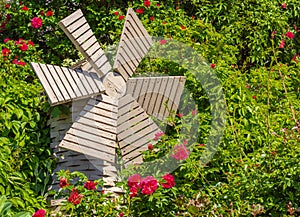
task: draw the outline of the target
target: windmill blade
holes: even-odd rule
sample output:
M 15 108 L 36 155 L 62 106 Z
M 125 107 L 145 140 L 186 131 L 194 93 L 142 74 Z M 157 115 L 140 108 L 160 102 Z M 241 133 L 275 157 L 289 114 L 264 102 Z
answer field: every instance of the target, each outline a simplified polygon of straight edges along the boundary
M 130 78 L 127 83 L 126 94 L 131 94 L 132 96 L 147 113 L 147 114 L 152 115 L 162 121 L 165 118 L 170 115 L 170 111 L 176 111 L 179 105 L 186 78 L 185 76 L 165 76 L 161 77 L 142 77 Z M 165 105 L 166 102 L 167 108 Z
M 133 10 L 133 9 L 129 8 L 126 17 L 125 23 L 123 29 L 119 46 L 113 67 L 115 71 L 119 72 L 126 82 L 130 76 L 134 73 L 140 62 L 144 57 L 152 45 L 153 44 L 152 40 L 150 36 Z
M 155 133 L 160 132 L 159 128 L 147 114 L 137 101 L 133 99 L 131 95 L 126 95 L 119 99 L 119 104 L 117 124 L 117 136 L 118 140 L 125 166 L 132 164 L 137 164 L 142 163 L 143 159 L 142 158 L 141 152 L 147 150 L 148 145 L 151 139 L 155 138 Z
M 97 72 L 100 77 L 106 74 L 111 70 L 111 66 L 108 60 L 100 46 L 89 25 L 81 10 L 79 9 L 67 17 L 62 20 L 58 23 L 59 25 L 76 47 L 82 54 L 85 57 L 89 64 L 86 64 L 84 70 L 89 71 Z
M 88 155 L 111 163 L 115 163 L 115 150 L 117 146 L 116 142 L 117 124 L 117 117 L 118 105 L 116 100 L 114 100 L 107 96 L 102 94 L 95 98 L 91 98 L 83 109 L 78 116 L 70 128 L 61 142 L 60 141 L 59 147 L 64 148 Z
M 105 91 L 101 80 L 96 73 L 89 73 L 85 71 L 77 71 L 64 67 L 55 66 L 55 65 L 35 63 L 31 62 L 31 66 L 37 75 L 43 86 L 49 99 L 51 106 L 64 103 L 69 102 L 73 100 L 80 99 L 96 95 Z

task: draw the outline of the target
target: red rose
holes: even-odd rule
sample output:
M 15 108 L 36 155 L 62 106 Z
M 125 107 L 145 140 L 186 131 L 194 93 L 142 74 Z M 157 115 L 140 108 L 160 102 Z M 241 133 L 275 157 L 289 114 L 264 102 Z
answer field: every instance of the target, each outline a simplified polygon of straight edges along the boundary
M 205 144 L 198 144 L 199 147 L 205 147 Z
M 144 9 L 142 8 L 140 8 L 136 10 L 136 13 L 141 14 L 145 13 L 144 12 Z
M 68 197 L 68 202 L 73 203 L 75 205 L 81 204 L 80 203 L 83 196 L 82 194 L 78 194 L 78 190 L 74 188 L 73 188 L 69 198 Z
M 119 217 L 123 217 L 124 216 L 124 212 L 120 212 L 122 213 L 119 213 Z
M 117 18 L 120 20 L 122 20 L 126 17 L 122 15 L 121 15 Z
M 129 193 L 130 197 L 130 198 L 135 197 L 138 193 L 138 187 L 134 186 L 130 188 L 130 195 Z
M 42 25 L 42 19 L 38 17 L 33 17 L 35 18 L 32 18 L 31 22 L 31 26 L 34 28 L 40 28 Z
M 163 39 L 159 41 L 160 45 L 163 45 L 167 43 L 167 40 Z
M 28 41 L 27 44 L 32 46 L 33 47 L 34 47 L 34 43 L 32 41 Z
M 175 181 L 174 176 L 170 174 L 167 174 L 162 177 L 163 178 L 165 182 L 161 183 L 162 187 L 165 188 L 171 188 L 175 186 L 176 185 Z
M 251 97 L 254 99 L 258 98 L 254 95 L 254 96 Z
M 141 183 L 142 193 L 142 194 L 146 194 L 149 195 L 155 192 L 158 187 L 158 181 L 152 176 L 148 176 L 144 178 Z
M 280 43 L 279 48 L 282 48 L 280 49 L 284 48 L 285 42 L 283 39 Z
M 184 30 L 187 28 L 183 25 L 181 25 L 181 29 Z
M 27 63 L 23 61 L 19 61 L 18 60 L 17 65 L 25 66 L 26 64 Z
M 32 216 L 33 217 L 45 217 L 46 213 L 47 212 L 43 209 L 40 209 L 36 211 Z
M 89 190 L 95 190 L 96 188 L 97 183 L 89 180 L 84 184 L 84 188 L 88 189 Z
M 119 15 L 119 13 L 120 12 L 116 11 L 115 10 L 114 15 L 118 16 L 116 15 Z
M 182 113 L 178 113 L 177 115 L 180 119 L 181 118 L 184 116 Z
M 298 62 L 297 58 L 299 58 L 300 56 L 296 54 L 295 54 L 292 59 L 293 61 Z
M 62 177 L 61 179 L 60 177 L 60 185 L 59 183 L 60 188 L 62 188 L 66 186 L 68 186 L 68 184 L 67 179 Z
M 139 174 L 135 174 L 131 176 L 128 178 L 128 186 L 131 187 L 139 187 L 140 185 L 140 181 L 141 183 L 142 178 Z
M 44 10 L 43 9 L 40 13 L 41 16 L 44 16 L 45 12 L 44 14 Z
M 158 7 L 162 6 L 158 3 L 155 5 Z
M 50 9 L 48 12 L 47 10 L 46 16 L 48 17 L 53 16 L 53 13 Z
M 163 26 L 164 25 L 168 23 L 165 21 L 162 22 Z
M 148 0 L 149 1 L 144 1 L 144 5 L 145 7 L 149 7 L 151 4 L 152 3 Z
M 197 114 L 197 110 L 192 110 L 192 115 L 195 116 Z
M 6 4 L 5 7 L 7 9 L 11 8 L 10 7 L 10 4 Z
M 286 3 L 284 3 L 281 5 L 282 9 L 286 9 Z
M 152 21 L 154 21 L 155 17 L 154 19 L 154 16 L 150 16 L 149 20 L 150 19 Z
M 289 31 L 289 32 L 286 33 L 286 35 L 289 39 L 293 39 L 294 38 L 294 34 L 293 33 Z
M 212 68 L 215 68 L 216 66 L 217 65 L 213 63 L 209 66 Z
M 6 43 L 11 40 L 9 38 L 5 38 L 4 41 L 4 43 Z
M 153 150 L 153 145 L 152 144 L 148 144 L 148 150 Z
M 190 152 L 189 151 L 183 144 L 178 144 L 180 145 L 175 145 L 173 149 L 172 154 L 170 154 L 170 156 L 177 160 L 186 160 L 189 156 Z
M 9 56 L 10 50 L 7 48 L 3 48 L 2 51 L 2 56 Z
M 21 10 L 28 11 L 28 7 L 24 6 L 21 8 Z
M 24 45 L 23 43 L 20 47 L 19 46 L 20 50 L 24 51 L 28 50 L 28 45 L 24 43 Z

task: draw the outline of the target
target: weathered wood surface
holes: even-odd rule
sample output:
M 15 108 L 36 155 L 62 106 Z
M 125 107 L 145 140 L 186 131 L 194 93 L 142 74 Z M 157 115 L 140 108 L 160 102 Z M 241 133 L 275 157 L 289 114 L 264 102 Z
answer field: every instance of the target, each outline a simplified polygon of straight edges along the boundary
M 58 147 L 60 147 L 68 149 L 91 156 L 103 160 L 113 163 L 115 162 L 115 149 L 117 146 L 116 142 L 116 138 L 117 114 L 117 102 L 109 97 L 105 95 L 101 95 L 90 99 L 87 104 L 79 114 L 61 142 Z
M 186 78 L 183 76 L 163 76 L 161 77 L 142 77 L 130 78 L 127 83 L 126 94 L 131 94 L 134 99 L 136 99 L 139 104 L 147 113 L 147 114 L 152 115 L 160 120 L 162 120 L 171 114 L 167 108 L 167 107 L 172 111 L 172 110 L 176 111 L 179 105 Z M 167 106 L 165 106 L 165 102 Z
M 92 68 L 89 69 L 89 71 L 97 72 L 100 77 L 106 74 L 111 70 L 111 66 L 104 52 L 101 48 L 88 23 L 81 10 L 79 9 L 70 15 L 59 22 L 59 25 L 76 47 L 82 54 L 89 63 Z
M 155 134 L 160 131 L 160 129 L 146 113 L 143 108 L 139 105 L 137 101 L 133 99 L 130 95 L 126 95 L 119 99 L 118 121 L 117 132 L 117 136 L 122 156 L 125 166 L 129 164 L 137 164 L 142 163 L 143 159 L 142 160 L 141 152 L 147 150 L 148 145 L 150 141 L 154 138 Z
M 49 64 L 31 63 L 31 66 L 39 78 L 49 98 L 51 105 L 54 105 L 66 103 L 76 99 L 80 99 L 96 95 L 103 92 L 104 88 L 101 79 L 94 73 L 88 73 L 84 71 L 73 70 L 65 67 L 54 66 Z
M 114 64 L 113 69 L 121 74 L 126 81 L 127 81 L 135 71 L 138 66 L 140 62 L 144 57 L 150 48 L 153 42 L 150 36 L 133 10 L 133 9 L 129 8 L 127 12 L 125 23 L 123 29 L 119 46 L 115 60 Z
M 94 180 L 102 178 L 106 179 L 105 180 L 104 186 L 106 190 L 113 192 L 121 192 L 120 188 L 112 187 L 116 184 L 114 182 L 117 175 L 117 170 L 114 163 L 113 163 L 80 153 L 62 148 L 59 147 L 60 142 L 65 136 L 67 132 L 73 124 L 72 117 L 78 117 L 78 112 L 73 107 L 70 103 L 66 105 L 69 106 L 70 112 L 69 114 L 60 115 L 59 117 L 49 119 L 50 129 L 51 142 L 50 146 L 54 154 L 54 157 L 58 159 L 57 166 L 53 174 L 53 182 L 51 188 L 54 189 L 59 189 L 59 182 L 56 177 L 56 172 L 60 171 L 61 169 L 73 171 L 78 171 L 83 173 L 87 176 L 89 180 Z M 82 107 L 81 103 L 79 103 L 79 107 Z M 111 179 L 107 179 L 106 177 L 111 177 Z M 76 104 L 76 108 L 78 108 L 78 104 Z

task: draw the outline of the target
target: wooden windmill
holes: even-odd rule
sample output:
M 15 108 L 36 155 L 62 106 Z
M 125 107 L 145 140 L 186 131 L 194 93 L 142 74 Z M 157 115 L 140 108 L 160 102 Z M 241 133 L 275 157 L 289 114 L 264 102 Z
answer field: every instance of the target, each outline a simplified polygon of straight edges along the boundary
M 116 57 L 112 68 L 80 9 L 59 22 L 60 26 L 84 57 L 85 61 L 80 67 L 72 69 L 48 64 L 32 63 L 30 64 L 40 80 L 52 105 L 66 104 L 70 105 L 73 118 L 59 119 L 52 120 L 51 127 L 52 146 L 59 157 L 59 169 L 67 169 L 72 168 L 87 173 L 90 179 L 95 179 L 102 176 L 107 184 L 112 186 L 117 174 L 116 165 L 116 148 L 120 148 L 122 157 L 125 165 L 142 163 L 141 151 L 146 150 L 149 142 L 160 129 L 149 116 L 153 116 L 161 120 L 170 115 L 164 104 L 165 100 L 172 111 L 177 109 L 186 78 L 182 76 L 146 77 L 131 78 L 133 74 L 141 61 L 152 46 L 153 41 L 132 9 L 129 7 Z M 101 174 L 93 174 L 89 173 L 91 165 L 84 157 L 89 155 L 89 159 L 100 160 Z M 93 169 L 93 173 L 100 172 Z

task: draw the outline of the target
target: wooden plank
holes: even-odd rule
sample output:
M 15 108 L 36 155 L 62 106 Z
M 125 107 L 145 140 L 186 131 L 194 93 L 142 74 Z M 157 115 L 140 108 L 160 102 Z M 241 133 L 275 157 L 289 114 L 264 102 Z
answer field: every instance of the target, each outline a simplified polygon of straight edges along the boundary
M 173 104 L 171 110 L 177 110 L 178 106 L 179 106 L 180 100 L 182 94 L 183 88 L 184 90 L 184 85 L 186 78 L 184 77 L 179 77 L 179 82 L 176 92 L 178 93 L 175 96 L 174 101 L 173 99 Z
M 88 23 L 85 23 L 77 29 L 72 33 L 72 36 L 76 39 L 78 38 L 87 31 L 88 31 L 88 30 L 90 27 Z
M 73 23 L 66 27 L 67 30 L 74 36 L 73 32 L 75 32 L 75 31 L 80 29 L 80 27 L 85 26 L 83 25 L 87 23 L 87 22 L 84 16 L 80 17 L 80 18 L 76 20 L 77 21 Z M 82 34 L 85 32 L 81 31 L 81 35 Z
M 96 73 L 92 72 L 89 72 L 89 74 L 95 83 L 98 88 L 100 93 L 105 91 L 101 78 L 99 78 L 99 77 Z
M 160 88 L 156 90 L 157 97 L 156 99 L 155 106 L 153 110 L 152 114 L 160 120 L 163 120 L 163 114 L 160 114 L 161 107 L 162 108 L 164 108 L 163 102 L 162 101 L 164 92 L 167 85 L 168 78 L 166 77 L 162 77 L 161 79 L 161 83 Z
M 81 97 L 83 94 L 80 89 L 80 86 L 78 86 L 78 77 L 74 74 L 76 73 L 71 73 L 71 70 L 66 69 L 68 68 L 63 67 L 59 67 L 66 77 L 70 84 L 76 96 L 76 98 Z
M 150 77 L 149 82 L 146 94 L 144 98 L 144 100 L 142 104 L 141 104 L 143 108 L 144 108 L 147 113 L 152 115 L 149 111 L 149 107 L 152 95 L 152 94 L 154 91 L 155 84 L 156 82 L 156 78 L 151 78 Z
M 119 120 L 119 118 L 125 114 L 129 113 L 128 112 L 133 110 L 140 106 L 139 105 L 134 99 L 133 99 L 131 95 L 128 94 L 119 99 L 118 104 L 118 123 L 121 124 Z
M 101 114 L 101 116 L 107 117 L 114 120 L 117 120 L 117 116 L 116 113 L 114 113 L 110 111 L 103 109 L 103 107 L 99 107 L 98 105 L 98 107 L 91 105 L 87 105 L 86 107 L 85 105 L 84 111 L 88 111 L 96 114 Z M 104 103 L 100 104 L 100 105 L 104 105 L 102 104 Z
M 153 114 L 153 112 L 157 98 L 157 94 L 152 94 L 149 104 L 149 106 L 147 110 L 149 114 Z M 161 79 L 157 78 L 156 77 L 154 86 L 153 90 L 155 91 L 160 89 L 161 81 Z
M 95 54 L 99 55 L 100 55 L 100 54 L 105 56 L 103 51 L 103 53 L 98 53 L 100 52 L 96 53 L 96 50 L 97 52 L 100 48 L 101 49 L 99 44 L 98 43 L 94 43 L 93 45 L 86 50 L 87 55 L 91 57 L 92 60 L 93 58 L 92 59 L 93 54 L 97 53 Z
M 64 21 L 68 20 L 68 17 L 63 20 L 59 23 L 60 26 L 69 38 L 86 59 L 92 67 L 94 72 L 98 73 L 101 76 L 107 73 L 112 69 L 105 55 L 102 59 L 99 59 L 104 53 L 99 44 L 86 20 L 81 11 L 79 17 L 71 23 Z M 71 14 L 69 17 L 75 18 L 77 14 Z M 91 57 L 95 55 L 96 56 L 96 60 L 98 60 L 98 63 L 95 63 L 95 58 Z
M 115 141 L 109 140 L 102 137 L 100 136 L 102 135 L 95 135 L 89 132 L 81 131 L 83 130 L 79 129 L 73 128 L 73 125 L 76 126 L 76 123 L 74 123 L 70 129 L 68 131 L 66 135 L 66 136 L 69 135 L 69 134 L 74 135 L 74 136 L 83 138 L 86 140 L 84 144 L 80 144 L 83 145 L 88 146 L 90 145 L 89 141 L 96 142 L 115 148 Z M 66 140 L 67 137 L 65 137 L 63 140 L 63 141 Z M 75 151 L 77 150 L 72 150 Z
M 47 64 L 39 64 L 39 65 L 41 69 L 44 73 L 45 77 L 47 78 L 48 82 L 52 88 L 55 94 L 56 95 L 59 102 L 65 102 L 65 100 L 62 93 L 61 92 L 60 88 L 57 85 L 53 77 L 52 76 L 52 72 L 50 72 L 46 65 Z
M 136 98 L 136 99 L 140 106 L 141 105 L 143 108 L 143 105 L 145 98 L 148 93 L 148 84 L 149 86 L 150 82 L 152 79 L 150 76 L 149 78 L 147 77 L 142 79 L 143 80 L 143 84 L 139 94 Z
M 81 10 L 79 9 L 77 10 L 73 13 L 59 22 L 58 24 L 61 26 L 61 25 L 65 26 L 69 26 L 69 25 L 77 20 L 81 17 L 83 16 L 83 14 Z
M 58 103 L 59 100 L 58 99 L 54 92 L 54 91 L 50 85 L 47 79 L 39 65 L 39 64 L 31 62 L 30 64 L 32 69 L 34 70 L 42 84 L 43 88 L 44 88 L 47 95 L 50 101 L 51 106 L 52 105 Z
M 89 41 L 87 40 L 93 36 L 93 33 L 91 29 L 90 29 L 78 38 L 75 40 L 80 44 L 78 45 L 82 45 L 84 42 Z
M 138 78 L 136 84 L 135 88 L 132 95 L 135 100 L 137 100 L 138 96 L 139 96 L 141 91 L 144 86 L 143 85 L 144 79 L 142 78 Z
M 132 118 L 137 116 L 144 112 L 144 109 L 140 107 L 138 107 L 133 110 L 131 110 L 124 114 L 118 116 L 118 125 L 120 125 L 125 122 L 130 120 L 128 120 L 128 118 Z
M 52 65 L 46 64 L 48 65 L 46 65 L 48 69 L 52 74 L 52 76 L 55 82 L 63 96 L 65 101 L 69 101 L 71 100 L 71 96 L 70 95 L 65 87 L 64 82 L 60 79 L 62 79 L 62 76 L 59 74 L 58 73 Z
M 148 119 L 144 119 L 144 120 L 140 122 L 136 122 L 136 120 L 131 120 L 133 119 L 125 121 L 128 123 L 128 128 L 124 131 L 120 133 L 118 129 L 118 137 L 121 138 L 126 138 L 132 135 L 132 132 L 139 134 L 138 132 L 146 128 L 153 123 Z M 142 111 L 142 108 L 138 108 L 141 109 Z
M 71 80 L 70 81 L 60 67 L 56 66 L 54 66 L 55 71 L 56 70 L 60 77 L 62 81 L 62 82 L 67 90 L 68 93 L 72 99 L 76 98 L 77 97 L 75 92 L 74 91 L 71 85 L 69 84 L 72 84 L 73 79 Z
M 173 103 L 174 103 L 173 101 L 176 96 L 176 92 L 179 84 L 179 80 L 177 76 L 176 78 L 174 78 L 172 86 L 171 94 L 169 96 L 169 100 L 167 104 L 167 106 L 172 112 Z
M 108 161 L 113 163 L 115 160 L 113 155 L 109 155 L 105 154 L 99 150 L 100 151 L 95 151 L 95 149 L 92 149 L 88 147 L 82 146 L 84 145 L 79 145 L 75 143 L 74 143 L 64 140 L 61 144 L 60 146 L 64 148 L 72 150 L 89 155 L 95 157 Z
M 92 149 L 100 150 L 112 155 L 115 155 L 115 144 L 114 145 L 107 145 L 105 142 L 105 140 L 99 140 L 95 141 L 91 139 L 81 136 L 83 134 L 75 134 L 67 133 L 64 139 L 64 140 L 76 143 L 82 145 L 83 143 L 83 145 L 87 144 L 86 147 L 88 147 Z M 114 139 L 114 144 L 115 142 L 115 140 Z M 110 144 L 112 144 L 111 142 Z
M 90 94 L 98 93 L 101 91 L 98 88 L 98 87 L 95 83 L 93 78 L 92 78 L 88 72 L 84 71 L 80 72 L 82 73 L 86 80 L 91 90 L 90 89 Z
M 134 142 L 139 140 L 141 138 L 150 134 L 152 134 L 158 130 L 156 129 L 159 129 L 155 123 L 154 122 L 147 128 L 143 129 L 137 133 L 139 134 L 137 135 L 133 133 L 135 132 L 130 132 L 132 133 L 131 136 L 124 138 L 125 139 L 119 138 L 118 134 L 117 137 L 120 144 L 121 150 L 122 153 L 122 148 L 128 145 L 129 145 Z
M 96 121 L 92 124 L 94 125 L 98 128 L 108 132 L 116 134 L 117 132 L 117 131 L 116 127 L 108 125 L 105 123 L 101 123 Z M 76 120 L 77 122 L 78 123 L 79 123 L 87 125 L 91 125 L 91 124 L 93 120 L 89 119 L 88 119 L 85 117 L 80 117 Z
M 97 44 L 98 44 L 98 42 L 95 36 L 92 36 L 90 39 L 81 45 L 81 50 L 82 48 L 84 53 L 89 48 L 94 45 Z M 89 58 L 89 56 L 85 57 L 88 58 Z
M 134 73 L 140 62 L 142 60 L 147 49 L 144 49 L 148 46 L 153 43 L 145 40 L 145 36 L 150 37 L 146 31 L 136 15 L 132 9 L 128 9 L 125 22 L 124 27 L 122 31 L 120 43 L 115 60 L 114 66 L 113 67 L 116 71 L 121 73 L 125 80 L 126 80 Z M 139 44 L 136 44 L 136 36 L 140 36 L 138 38 L 145 41 L 146 44 L 144 48 L 141 48 Z M 125 65 L 129 65 L 132 70 L 128 70 Z M 134 32 L 136 28 L 140 31 Z M 125 73 L 126 70 L 127 76 Z
M 134 90 L 137 80 L 137 78 L 129 78 L 127 82 L 126 83 L 126 94 L 134 95 L 133 94 Z
M 167 100 L 166 106 L 167 104 L 168 106 L 168 102 L 173 100 L 170 97 L 172 89 L 174 78 L 173 76 L 168 78 L 168 83 L 165 90 L 164 95 L 165 99 L 164 97 L 163 102 Z M 162 110 L 159 112 L 163 114 L 163 118 L 164 118 L 170 115 L 170 113 L 168 109 L 171 109 L 164 106 L 160 109 Z M 180 95 L 181 95 L 181 93 L 177 93 Z
M 136 123 L 140 122 L 150 117 L 144 112 L 131 119 L 130 121 L 134 121 Z M 125 122 L 119 125 L 118 126 L 118 133 L 120 133 L 127 129 L 128 129 L 129 124 L 127 123 L 129 122 Z
M 135 41 L 139 48 L 141 54 L 142 53 L 143 53 L 143 57 L 148 52 L 152 44 L 153 43 L 148 42 L 149 39 L 147 38 L 140 32 L 138 27 L 134 21 L 130 20 L 126 23 L 127 30 L 128 29 L 129 29 L 132 36 L 138 36 L 133 39 L 130 40 L 135 40 Z
M 87 93 L 85 86 L 84 88 L 84 83 L 82 82 L 80 77 L 78 73 L 76 71 L 72 70 L 71 70 L 67 68 L 62 67 L 63 70 L 65 71 L 69 71 L 69 72 L 73 78 L 75 82 L 76 85 L 74 86 L 81 92 L 81 96 L 83 96 L 88 95 L 88 91 Z
M 150 143 L 154 145 L 156 144 L 156 141 L 151 140 L 155 137 L 155 135 L 156 133 L 161 131 L 158 129 L 156 129 L 142 137 L 138 140 L 132 143 L 131 144 L 126 146 L 126 144 L 122 150 L 124 152 L 122 152 L 124 156 L 128 153 L 129 153 L 138 148 L 145 146 L 147 148 L 148 148 L 148 144 Z

